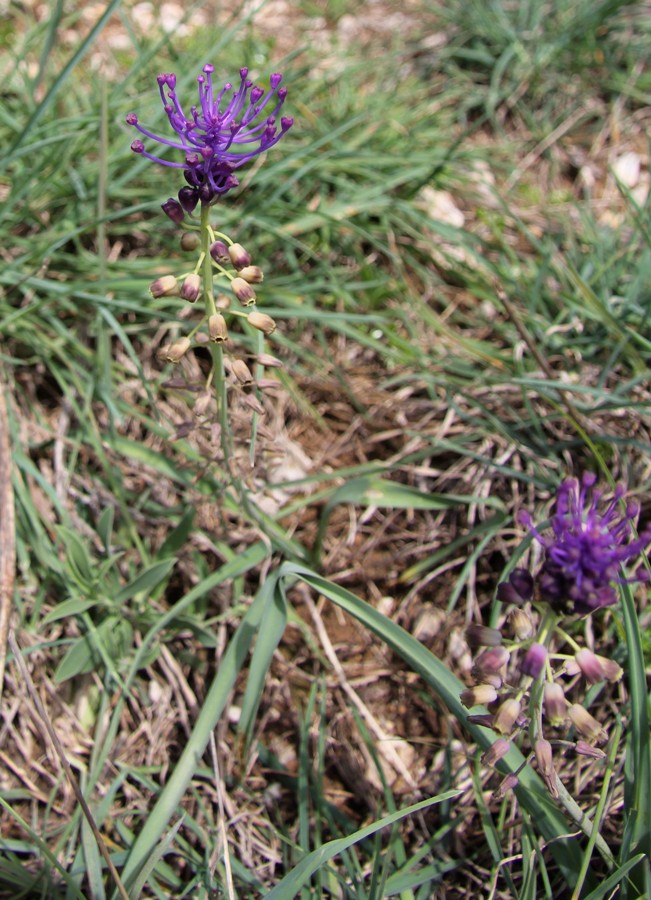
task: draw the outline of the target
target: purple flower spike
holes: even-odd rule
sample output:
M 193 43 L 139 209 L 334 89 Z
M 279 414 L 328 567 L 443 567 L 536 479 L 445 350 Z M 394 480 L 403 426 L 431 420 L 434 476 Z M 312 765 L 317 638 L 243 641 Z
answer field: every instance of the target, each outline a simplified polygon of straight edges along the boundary
M 240 84 L 236 89 L 228 82 L 216 92 L 212 81 L 213 65 L 206 64 L 198 78 L 198 105 L 190 107 L 189 115 L 184 111 L 175 91 L 177 76 L 165 72 L 157 77 L 163 107 L 176 137 L 172 139 L 159 136 L 142 126 L 133 112 L 126 116 L 126 122 L 147 138 L 185 153 L 185 162 L 169 161 L 148 152 L 143 142 L 137 138 L 130 147 L 133 151 L 164 166 L 182 170 L 189 187 L 183 188 L 182 206 L 188 211 L 191 204 L 189 192 L 193 192 L 196 202 L 210 203 L 240 183 L 232 172 L 274 146 L 293 125 L 293 118 L 283 116 L 277 126 L 276 121 L 287 94 L 286 88 L 280 86 L 283 76 L 277 72 L 270 76 L 270 88 L 266 91 L 248 79 L 248 68 L 240 69 Z
M 550 520 L 554 536 L 542 536 L 535 527 L 530 515 L 523 511 L 518 516 L 519 522 L 532 530 L 535 537 L 545 549 L 545 560 L 537 580 L 540 596 L 558 611 L 586 615 L 599 608 L 613 605 L 618 601 L 617 584 L 650 580 L 647 571 L 640 567 L 631 578 L 621 576 L 621 566 L 640 555 L 651 543 L 651 525 L 635 538 L 634 528 L 639 512 L 638 504 L 630 502 L 622 513 L 620 503 L 627 490 L 622 484 L 616 487 L 613 498 L 603 510 L 598 510 L 603 492 L 595 488 L 596 476 L 587 472 L 580 482 L 576 479 L 566 479 L 558 489 L 554 514 Z

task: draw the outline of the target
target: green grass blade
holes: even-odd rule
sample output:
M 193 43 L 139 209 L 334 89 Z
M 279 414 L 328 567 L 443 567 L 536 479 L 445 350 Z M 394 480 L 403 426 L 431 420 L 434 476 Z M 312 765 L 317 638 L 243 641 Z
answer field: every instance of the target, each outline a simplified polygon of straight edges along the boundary
M 346 837 L 333 840 L 324 844 L 309 854 L 267 894 L 267 900 L 291 900 L 319 868 L 350 847 L 381 830 L 415 813 L 459 796 L 462 791 L 451 790 L 388 815 Z
M 308 569 L 292 564 L 284 564 L 280 574 L 299 578 L 342 608 L 375 633 L 434 689 L 451 712 L 470 734 L 475 742 L 484 750 L 491 746 L 498 737 L 494 732 L 467 722 L 467 711 L 458 699 L 464 686 L 437 657 L 402 628 L 353 594 Z M 558 810 L 535 771 L 528 764 L 521 768 L 525 761 L 518 749 L 513 746 L 499 767 L 505 772 L 518 772 L 519 785 L 516 791 L 519 801 L 531 814 L 542 836 L 551 843 L 549 848 L 570 885 L 581 865 L 582 857 L 575 842 L 563 838 L 568 833 L 568 823 Z

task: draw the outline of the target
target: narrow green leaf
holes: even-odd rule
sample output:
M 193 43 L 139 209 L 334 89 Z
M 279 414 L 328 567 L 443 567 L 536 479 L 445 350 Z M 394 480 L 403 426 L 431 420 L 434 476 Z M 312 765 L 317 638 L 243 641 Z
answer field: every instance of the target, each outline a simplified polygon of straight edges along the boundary
M 115 598 L 115 603 L 118 607 L 123 604 L 128 600 L 142 594 L 144 598 L 148 597 L 155 587 L 165 580 L 176 563 L 176 558 L 172 558 L 158 561 L 137 575 L 132 581 L 119 591 Z
M 319 868 L 344 851 L 379 831 L 413 814 L 459 796 L 463 792 L 458 790 L 449 790 L 440 795 L 420 802 L 386 816 L 346 837 L 333 840 L 322 845 L 310 853 L 266 895 L 267 900 L 291 900 Z
M 59 604 L 45 616 L 42 621 L 42 625 L 47 625 L 64 618 L 75 616 L 92 608 L 97 604 L 97 600 L 84 600 L 80 598 L 71 598 Z

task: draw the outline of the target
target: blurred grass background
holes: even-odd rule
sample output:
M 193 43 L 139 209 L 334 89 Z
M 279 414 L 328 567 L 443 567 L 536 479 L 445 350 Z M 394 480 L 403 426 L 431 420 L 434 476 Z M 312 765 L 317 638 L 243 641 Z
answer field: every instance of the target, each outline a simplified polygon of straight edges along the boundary
M 644 2 L 410 2 L 210 4 L 25 3 L 1 8 L 0 355 L 12 450 L 17 562 L 14 623 L 35 681 L 120 868 L 188 742 L 234 627 L 266 591 L 278 601 L 277 634 L 245 690 L 248 663 L 239 659 L 215 729 L 216 776 L 206 756 L 191 774 L 184 801 L 160 827 L 179 826 L 143 883 L 140 896 L 222 897 L 229 865 L 238 897 L 259 897 L 320 843 L 448 788 L 470 789 L 458 809 L 448 800 L 347 851 L 323 869 L 302 896 L 380 897 L 391 878 L 394 894 L 417 897 L 478 895 L 478 884 L 494 884 L 499 896 L 559 896 L 557 862 L 541 852 L 533 875 L 527 854 L 504 875 L 512 833 L 500 834 L 510 806 L 487 810 L 464 731 L 390 649 L 302 587 L 269 588 L 281 563 L 307 564 L 339 589 L 349 589 L 424 643 L 462 679 L 471 664 L 461 636 L 465 623 L 495 615 L 494 589 L 522 537 L 512 525 L 513 510 L 548 498 L 563 477 L 590 467 L 627 482 L 649 517 L 649 114 L 649 4 Z M 181 186 L 174 173 L 133 155 L 125 115 L 132 110 L 154 130 L 167 130 L 155 80 L 159 71 L 176 71 L 181 95 L 194 94 L 196 75 L 208 60 L 226 81 L 246 64 L 263 84 L 271 71 L 283 71 L 294 129 L 214 212 L 215 225 L 245 245 L 266 273 L 259 306 L 280 322 L 267 349 L 283 361 L 250 466 L 251 413 L 233 391 L 237 489 L 222 467 L 208 415 L 192 409 L 206 361 L 199 354 L 174 371 L 157 357 L 159 347 L 188 329 L 178 297 L 150 298 L 151 280 L 184 267 L 178 232 L 158 207 Z M 100 860 L 21 678 L 10 664 L 3 698 L 1 879 L 7 896 L 111 896 Z M 600 637 L 616 656 L 624 653 L 621 624 L 613 617 Z M 524 815 L 518 847 L 537 847 L 536 826 Z M 587 773 L 578 791 L 590 798 L 598 773 Z M 622 810 L 605 827 L 617 847 Z M 255 343 L 243 333 L 239 353 L 255 355 Z

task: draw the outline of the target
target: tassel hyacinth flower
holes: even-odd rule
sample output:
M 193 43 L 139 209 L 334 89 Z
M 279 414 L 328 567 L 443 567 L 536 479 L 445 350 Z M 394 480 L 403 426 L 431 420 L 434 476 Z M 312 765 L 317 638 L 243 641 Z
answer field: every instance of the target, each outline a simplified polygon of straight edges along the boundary
M 248 79 L 248 68 L 240 68 L 240 85 L 236 90 L 229 81 L 216 93 L 212 80 L 214 66 L 207 64 L 197 79 L 199 87 L 199 102 L 186 113 L 176 92 L 176 75 L 164 72 L 156 77 L 164 109 L 176 137 L 170 138 L 159 136 L 141 125 L 135 113 L 128 113 L 126 123 L 134 127 L 145 137 L 185 153 L 185 162 L 171 161 L 150 153 L 141 139 L 134 140 L 130 147 L 133 151 L 164 166 L 183 170 L 188 185 L 179 191 L 179 202 L 184 211 L 191 212 L 198 203 L 211 204 L 219 197 L 238 185 L 234 171 L 277 143 L 293 124 L 292 117 L 282 117 L 278 126 L 277 119 L 287 94 L 287 89 L 280 86 L 283 76 L 277 72 L 270 76 L 270 88 L 266 91 Z M 177 217 L 179 210 L 175 204 L 173 211 Z
M 544 536 L 539 533 L 529 513 L 522 510 L 517 520 L 530 529 L 545 551 L 545 560 L 536 581 L 541 596 L 556 612 L 586 615 L 600 608 L 615 605 L 618 599 L 617 584 L 649 580 L 649 574 L 642 566 L 638 567 L 632 577 L 622 577 L 621 566 L 639 556 L 651 542 L 651 528 L 647 527 L 637 538 L 634 529 L 639 513 L 639 504 L 630 501 L 622 512 L 619 504 L 627 490 L 621 484 L 616 487 L 612 500 L 603 510 L 599 509 L 602 492 L 595 488 L 596 476 L 586 472 L 580 482 L 573 478 L 564 480 L 558 489 L 555 510 L 550 522 L 554 536 Z

